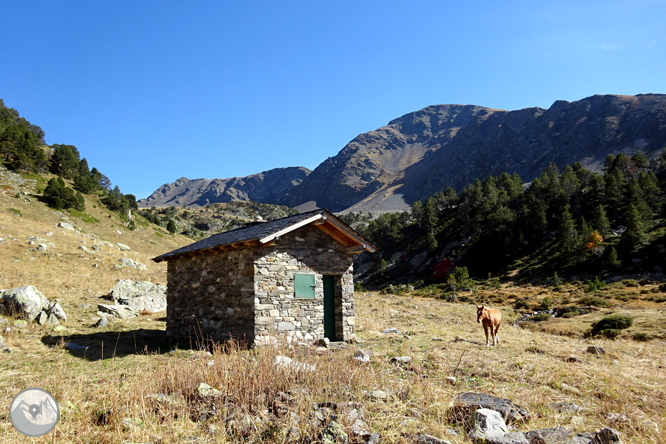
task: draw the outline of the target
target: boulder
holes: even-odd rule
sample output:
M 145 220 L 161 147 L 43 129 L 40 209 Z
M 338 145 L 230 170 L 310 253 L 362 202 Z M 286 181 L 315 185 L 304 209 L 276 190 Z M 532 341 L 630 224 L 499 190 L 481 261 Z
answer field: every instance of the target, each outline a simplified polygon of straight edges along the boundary
M 526 410 L 520 406 L 513 404 L 510 400 L 480 393 L 469 392 L 465 392 L 457 395 L 452 404 L 451 411 L 455 417 L 464 420 L 472 414 L 476 409 L 490 409 L 501 413 L 506 423 L 529 420 L 530 416 Z
M 277 355 L 274 360 L 274 366 L 284 368 L 282 369 L 300 371 L 311 372 L 316 370 L 316 366 L 304 363 L 298 363 L 294 361 L 290 358 L 282 355 Z
M 211 386 L 205 383 L 200 383 L 196 390 L 198 394 L 202 397 L 219 397 L 223 394 L 220 390 L 212 388 Z
M 354 354 L 353 358 L 358 361 L 363 362 L 369 362 L 370 358 L 369 354 L 361 350 L 359 350 Z
M 98 304 L 98 308 L 101 312 L 110 314 L 114 316 L 124 320 L 131 319 L 139 315 L 138 310 L 132 307 L 127 306 L 123 305 L 116 305 Z
M 559 426 L 554 428 L 536 430 L 525 433 L 525 436 L 531 444 L 565 444 L 568 442 L 571 431 L 564 427 Z
M 166 286 L 157 284 L 147 281 L 120 280 L 117 285 L 112 288 L 108 297 L 113 300 L 116 304 L 129 306 L 139 311 L 144 311 L 157 312 L 166 310 Z
M 37 250 L 41 252 L 44 252 L 48 250 L 48 245 L 45 243 L 38 243 L 37 246 Z
M 102 317 L 94 324 L 94 327 L 102 328 L 103 327 L 107 327 L 109 324 L 108 318 Z
M 69 230 L 73 230 L 75 229 L 73 225 L 69 223 L 63 222 L 59 222 L 57 225 L 57 227 Z
M 56 302 L 52 304 L 51 304 L 47 310 L 46 309 L 46 313 L 50 315 L 52 314 L 60 320 L 65 321 L 67 321 L 67 317 L 64 311 L 60 305 L 60 304 Z
M 116 265 L 117 268 L 123 268 L 127 267 L 136 269 L 140 271 L 144 271 L 148 270 L 146 265 L 133 260 L 134 259 L 125 258 L 121 258 L 120 260 L 119 258 L 120 264 Z
M 114 245 L 121 251 L 129 251 L 130 249 L 130 247 L 124 244 L 118 242 Z
M 468 435 L 473 442 L 488 444 L 530 444 L 522 432 L 509 432 L 506 424 L 501 414 L 495 410 L 485 409 L 478 409 L 472 415 L 472 429 Z
M 26 286 L 5 290 L 0 290 L 0 298 L 7 307 L 9 311 L 26 318 L 32 321 L 39 316 L 40 312 L 48 307 L 49 302 L 42 292 L 38 290 L 33 286 Z

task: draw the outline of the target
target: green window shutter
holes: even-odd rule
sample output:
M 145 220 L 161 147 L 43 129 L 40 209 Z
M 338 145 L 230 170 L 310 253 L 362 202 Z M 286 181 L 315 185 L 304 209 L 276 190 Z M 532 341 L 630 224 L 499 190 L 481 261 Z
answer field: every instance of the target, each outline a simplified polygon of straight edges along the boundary
M 315 274 L 308 274 L 294 273 L 294 280 L 295 298 L 315 298 Z

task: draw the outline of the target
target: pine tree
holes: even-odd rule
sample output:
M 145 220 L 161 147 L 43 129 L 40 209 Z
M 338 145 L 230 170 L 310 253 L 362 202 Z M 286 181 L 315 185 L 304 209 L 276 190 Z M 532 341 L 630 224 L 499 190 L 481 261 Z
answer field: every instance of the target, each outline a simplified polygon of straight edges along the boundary
M 598 205 L 594 214 L 592 222 L 592 227 L 597 231 L 603 236 L 609 235 L 611 229 L 609 220 L 608 219 L 603 205 Z
M 617 252 L 615 248 L 611 247 L 608 254 L 608 264 L 613 268 L 618 268 L 621 263 L 622 262 L 618 260 Z
M 169 219 L 166 229 L 172 234 L 174 234 L 177 230 L 177 228 L 174 220 L 173 219 Z
M 629 251 L 633 249 L 641 243 L 645 236 L 641 215 L 634 205 L 630 203 L 625 216 L 625 223 L 626 229 L 620 240 L 620 244 L 625 251 Z
M 574 221 L 568 209 L 566 207 L 560 218 L 557 233 L 557 240 L 558 248 L 566 258 L 571 259 L 575 258 L 580 249 L 581 243 L 580 237 L 575 227 Z

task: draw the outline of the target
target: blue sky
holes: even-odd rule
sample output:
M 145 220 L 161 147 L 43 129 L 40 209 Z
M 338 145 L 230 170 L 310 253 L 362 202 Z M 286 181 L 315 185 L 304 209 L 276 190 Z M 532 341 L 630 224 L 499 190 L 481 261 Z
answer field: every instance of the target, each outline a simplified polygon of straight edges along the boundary
M 0 0 L 0 98 L 32 123 L 42 126 L 48 143 L 72 144 L 122 191 L 144 199 L 159 186 L 184 176 L 191 179 L 242 176 L 278 167 L 305 166 L 311 169 L 335 154 L 359 134 L 384 126 L 392 119 L 433 104 L 472 104 L 511 110 L 534 106 L 547 108 L 557 99 L 573 101 L 596 94 L 666 93 L 666 34 L 662 20 L 666 17 L 666 1 L 505 1 L 501 2 L 419 1 L 179 1 L 58 1 Z

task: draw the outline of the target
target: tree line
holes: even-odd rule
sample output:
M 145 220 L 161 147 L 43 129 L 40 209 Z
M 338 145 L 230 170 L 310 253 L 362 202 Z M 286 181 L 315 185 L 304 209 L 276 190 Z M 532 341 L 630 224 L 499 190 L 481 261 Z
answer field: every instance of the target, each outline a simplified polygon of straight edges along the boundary
M 44 131 L 38 126 L 32 124 L 20 116 L 16 109 L 6 107 L 2 99 L 0 99 L 0 159 L 7 168 L 16 171 L 31 172 L 41 174 L 48 172 L 58 176 L 49 180 L 43 194 L 44 201 L 53 208 L 58 209 L 72 208 L 81 211 L 85 211 L 85 200 L 82 194 L 99 195 L 101 201 L 109 210 L 120 213 L 138 209 L 135 196 L 129 194 L 123 195 L 117 185 L 111 189 L 111 182 L 108 177 L 95 168 L 90 169 L 86 158 L 82 158 L 78 149 L 72 145 L 58 144 L 46 145 Z M 65 180 L 72 180 L 73 188 L 67 186 Z
M 452 187 L 431 196 L 424 202 L 416 201 L 408 212 L 384 213 L 375 219 L 360 213 L 347 214 L 341 218 L 386 251 L 400 250 L 399 246 L 408 245 L 411 250 L 427 250 L 434 256 L 447 247 L 453 256 L 466 247 L 478 271 L 496 271 L 512 261 L 533 253 L 546 244 L 552 245 L 551 253 L 562 267 L 576 265 L 593 257 L 602 258 L 610 266 L 620 264 L 618 256 L 630 254 L 646 242 L 647 235 L 666 215 L 666 149 L 660 156 L 650 161 L 640 151 L 631 156 L 620 154 L 606 156 L 602 172 L 591 171 L 578 162 L 560 169 L 553 162 L 532 183 L 524 183 L 518 174 L 505 173 L 469 184 L 458 193 Z M 619 241 L 611 244 L 603 241 L 608 237 L 619 237 Z

